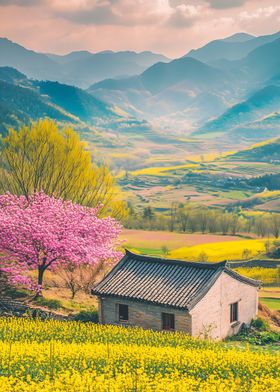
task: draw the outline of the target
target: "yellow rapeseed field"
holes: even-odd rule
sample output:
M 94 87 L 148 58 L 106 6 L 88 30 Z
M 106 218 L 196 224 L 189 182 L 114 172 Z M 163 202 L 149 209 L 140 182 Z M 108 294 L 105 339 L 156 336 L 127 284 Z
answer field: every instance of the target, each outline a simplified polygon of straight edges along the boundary
M 256 267 L 250 268 L 240 267 L 242 268 L 237 268 L 234 270 L 242 275 L 243 275 L 253 279 L 260 280 L 265 284 L 278 283 L 280 284 L 280 269 L 278 268 L 268 268 Z
M 45 321 L 22 319 L 2 319 L 0 321 L 0 392 L 42 392 L 46 391 L 103 392 L 156 392 L 190 392 L 194 391 L 213 392 L 263 392 L 267 391 L 278 392 L 280 387 L 280 358 L 275 354 L 267 352 L 252 352 L 249 348 L 243 349 L 229 348 L 225 344 L 200 341 L 179 333 L 159 333 L 137 329 L 128 329 L 115 326 L 104 326 L 71 322 Z
M 154 167 L 145 168 L 130 172 L 131 175 L 136 176 L 142 175 L 159 176 L 166 176 L 167 172 L 177 170 L 185 169 L 189 169 L 197 167 L 197 164 L 196 164 L 188 163 L 190 164 L 178 165 L 174 166 Z
M 207 261 L 213 262 L 227 260 L 241 260 L 244 256 L 244 250 L 249 250 L 248 257 L 254 257 L 259 253 L 265 251 L 265 240 L 243 240 L 239 241 L 217 242 L 216 243 L 202 244 L 194 246 L 178 248 L 170 252 L 170 258 L 191 260 L 192 261 L 199 261 L 200 257 L 202 253 L 207 256 Z

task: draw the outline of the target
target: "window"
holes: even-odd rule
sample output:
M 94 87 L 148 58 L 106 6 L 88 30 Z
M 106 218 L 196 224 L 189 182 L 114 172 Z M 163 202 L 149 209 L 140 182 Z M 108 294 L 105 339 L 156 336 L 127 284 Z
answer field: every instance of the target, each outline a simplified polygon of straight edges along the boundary
M 238 302 L 236 302 L 230 305 L 230 322 L 232 323 L 238 321 Z
M 165 330 L 174 330 L 175 328 L 175 321 L 174 314 L 164 313 L 162 313 L 162 329 Z
M 128 305 L 120 304 L 118 305 L 119 321 L 128 321 Z

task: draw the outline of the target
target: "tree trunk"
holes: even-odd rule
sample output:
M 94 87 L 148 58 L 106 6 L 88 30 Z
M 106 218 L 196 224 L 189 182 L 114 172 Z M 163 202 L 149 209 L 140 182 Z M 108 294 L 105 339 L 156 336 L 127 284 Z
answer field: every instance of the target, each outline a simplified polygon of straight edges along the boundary
M 43 280 L 44 273 L 46 268 L 44 267 L 46 266 L 39 266 L 38 269 L 38 278 L 37 283 L 40 288 L 42 288 Z M 37 291 L 33 299 L 37 299 L 38 297 L 42 297 L 42 290 L 37 290 Z
M 38 269 L 38 286 L 42 286 L 43 282 L 43 278 L 45 270 L 45 266 L 39 266 Z

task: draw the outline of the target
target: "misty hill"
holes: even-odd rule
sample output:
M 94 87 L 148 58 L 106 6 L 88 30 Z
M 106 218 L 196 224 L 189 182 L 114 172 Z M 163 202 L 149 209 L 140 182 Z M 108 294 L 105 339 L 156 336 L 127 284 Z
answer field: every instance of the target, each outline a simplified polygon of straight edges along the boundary
M 151 65 L 159 61 L 169 61 L 166 57 L 148 52 L 137 53 L 133 52 L 119 52 L 105 51 L 107 52 L 102 52 L 81 58 L 75 61 L 68 62 L 65 66 L 66 77 L 72 80 L 75 78 L 76 82 L 75 84 L 86 87 L 95 82 L 108 78 L 125 77 L 138 74 L 142 72 Z
M 203 62 L 216 64 L 217 60 L 223 59 L 232 61 L 235 60 L 239 60 L 245 57 L 253 50 L 263 45 L 274 41 L 278 38 L 280 38 L 280 32 L 271 35 L 267 35 L 258 37 L 254 37 L 242 34 L 236 34 L 232 36 L 225 39 L 221 39 L 212 41 L 200 48 L 195 50 L 188 52 L 186 56 L 194 58 Z
M 276 86 L 267 86 L 254 94 L 245 101 L 233 106 L 220 116 L 218 118 L 208 122 L 202 127 L 199 133 L 208 132 L 224 132 L 241 125 L 256 121 L 276 110 L 280 109 L 280 87 Z
M 34 90 L 27 87 L 23 87 L 2 81 L 0 81 L 0 133 L 5 134 L 9 127 L 17 127 L 22 123 L 27 124 L 32 120 L 36 120 L 40 118 L 47 117 L 60 121 L 76 122 L 73 117 L 43 98 Z
M 262 140 L 266 137 L 273 137 L 280 132 L 279 116 L 280 106 L 279 100 L 280 76 L 280 33 L 259 37 L 255 37 L 245 33 L 238 33 L 230 37 L 214 41 L 184 57 L 171 61 L 164 56 L 148 52 L 137 53 L 129 51 L 118 52 L 106 51 L 93 54 L 87 51 L 72 52 L 66 55 L 40 54 L 26 49 L 5 39 L 0 40 L 1 61 L 24 59 L 22 63 L 27 69 L 30 60 L 36 72 L 47 73 L 51 77 L 38 77 L 48 82 L 22 81 L 14 81 L 14 84 L 24 85 L 36 90 L 39 95 L 49 102 L 83 121 L 89 122 L 95 125 L 99 122 L 122 118 L 127 120 L 128 116 L 135 117 L 139 120 L 153 121 L 156 127 L 189 132 L 200 129 L 200 134 L 222 132 L 234 141 L 240 138 Z M 194 52 L 197 57 L 203 54 L 206 63 L 193 57 Z M 91 83 L 87 91 L 72 86 L 86 86 Z M 231 54 L 221 61 L 221 54 L 227 53 L 227 49 Z M 6 49 L 8 56 L 2 56 L 1 45 Z M 213 58 L 209 63 L 207 50 Z M 2 77 L 5 82 L 7 77 L 2 70 Z M 37 63 L 42 65 L 36 68 Z
M 254 78 L 260 81 L 264 81 L 267 79 L 273 78 L 275 75 L 279 74 L 280 62 L 280 37 L 274 41 L 267 44 L 261 46 L 249 53 L 247 57 L 244 60 L 242 66 L 248 68 L 248 77 Z
M 169 61 L 169 59 L 163 55 L 147 52 L 136 53 L 131 51 L 118 52 L 108 51 L 100 52 L 95 54 L 85 51 L 73 52 L 63 56 L 48 54 L 37 53 L 13 42 L 5 38 L 0 38 L 0 66 L 8 66 L 13 67 L 24 73 L 30 78 L 41 80 L 48 80 L 61 82 L 82 87 L 87 87 L 93 83 L 107 78 L 111 78 L 135 75 L 140 73 L 150 66 L 159 61 Z
M 186 56 L 167 63 L 160 62 L 153 65 L 139 75 L 130 78 L 108 79 L 94 84 L 87 90 L 100 99 L 117 105 L 133 115 L 147 116 L 150 120 L 159 118 L 167 123 L 175 124 L 181 128 L 190 130 L 199 128 L 206 131 L 227 131 L 239 126 L 246 127 L 249 123 L 261 120 L 263 116 L 271 115 L 279 109 L 277 84 L 279 84 L 280 50 L 280 32 L 268 36 L 254 37 L 244 33 L 240 33 L 222 40 L 210 42 L 203 51 L 207 49 L 217 60 L 218 53 L 224 53 L 223 46 L 231 50 L 238 47 L 240 59 L 232 61 L 224 58 L 217 67 L 198 60 L 190 56 Z M 257 124 L 259 128 L 265 127 L 265 124 Z M 253 130 L 253 125 L 248 127 Z M 270 136 L 276 135 L 272 132 Z
M 92 125 L 98 127 L 103 127 L 111 129 L 115 127 L 130 129 L 130 128 L 142 130 L 147 129 L 147 123 L 139 122 L 132 118 L 118 108 L 103 102 L 84 91 L 76 87 L 48 81 L 31 81 L 15 69 L 6 67 L 0 68 L 0 132 L 4 134 L 9 127 L 17 127 L 23 123 L 28 123 L 32 120 L 36 120 L 44 117 L 48 117 L 61 122 L 70 123 L 76 126 L 82 126 L 85 128 Z
M 136 88 L 146 90 L 152 93 L 157 93 L 179 83 L 185 82 L 196 87 L 211 85 L 225 79 L 220 70 L 214 68 L 192 58 L 180 58 L 167 63 L 158 62 L 149 68 L 140 75 L 132 78 L 120 79 L 109 79 L 102 81 L 90 86 L 89 91 L 93 91 L 97 89 L 102 89 L 123 90 Z
M 0 38 L 0 66 L 7 66 L 15 68 L 29 77 L 37 79 L 52 79 L 56 77 L 60 72 L 58 71 L 57 64 L 47 56 L 43 54 L 37 53 L 31 50 L 26 49 L 22 46 L 15 43 L 5 38 Z
M 134 110 L 134 114 L 138 112 L 148 115 L 160 116 L 179 111 L 188 110 L 188 115 L 190 120 L 198 120 L 208 115 L 210 109 L 214 109 L 215 113 L 221 113 L 225 108 L 224 97 L 232 91 L 229 82 L 230 76 L 221 71 L 192 58 L 182 58 L 166 63 L 158 63 L 149 68 L 140 75 L 132 78 L 107 80 L 94 84 L 87 90 L 101 99 L 118 105 L 127 110 Z M 221 97 L 220 91 L 227 89 L 227 93 L 223 92 Z M 214 104 L 212 108 L 211 104 L 211 99 Z
M 222 41 L 227 42 L 246 42 L 254 38 L 256 38 L 256 36 L 246 33 L 236 33 L 228 37 L 222 39 Z
M 275 138 L 277 139 L 272 139 L 265 142 L 254 145 L 249 148 L 240 151 L 230 156 L 226 159 L 233 160 L 238 160 L 254 162 L 270 162 L 275 161 L 280 162 L 280 138 Z
M 183 82 L 198 89 L 206 87 L 213 86 L 217 83 L 222 81 L 223 77 L 220 71 L 201 62 L 190 58 L 181 58 L 183 59 L 178 59 L 166 64 L 162 63 L 157 63 L 144 72 L 140 77 L 142 83 L 145 88 L 146 89 L 153 93 L 157 93 L 165 89 Z
M 48 96 L 52 103 L 62 108 L 66 111 L 76 116 L 83 121 L 88 121 L 105 118 L 107 119 L 112 118 L 121 117 L 111 106 L 97 99 L 82 89 L 72 86 L 61 84 L 57 82 L 43 81 L 34 83 L 39 89 L 40 94 Z
M 11 83 L 26 83 L 27 79 L 26 75 L 18 71 L 14 68 L 10 67 L 0 67 L 0 80 L 3 81 Z
M 232 142 L 243 139 L 252 140 L 260 140 L 258 141 L 264 140 L 275 137 L 280 135 L 280 109 L 278 112 L 270 113 L 270 114 L 259 119 L 255 121 L 242 125 L 236 127 L 228 132 L 228 136 L 229 136 Z
M 80 60 L 88 58 L 92 56 L 92 55 L 93 54 L 88 51 L 75 51 L 73 52 L 68 53 L 70 54 L 63 55 L 51 54 L 47 54 L 47 56 L 56 62 L 60 64 L 67 64 L 68 62 Z
M 92 60 L 101 61 L 102 65 L 106 60 L 114 58 L 117 61 L 128 62 L 134 63 L 134 66 L 142 67 L 147 68 L 155 63 L 160 61 L 164 62 L 168 62 L 171 60 L 169 58 L 163 55 L 151 52 L 152 51 L 145 51 L 137 53 L 133 51 L 124 51 L 116 52 L 109 50 L 99 52 L 95 53 L 92 53 L 88 51 L 75 51 L 65 55 L 60 55 L 48 54 L 48 58 L 49 57 L 57 62 L 65 64 L 75 61 L 82 61 L 90 59 Z

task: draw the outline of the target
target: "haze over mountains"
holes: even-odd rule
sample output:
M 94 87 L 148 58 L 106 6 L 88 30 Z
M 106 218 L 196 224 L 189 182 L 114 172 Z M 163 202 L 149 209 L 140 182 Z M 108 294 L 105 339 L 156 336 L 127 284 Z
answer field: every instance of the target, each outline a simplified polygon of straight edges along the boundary
M 254 136 L 262 137 L 263 136 L 272 137 L 278 134 L 280 130 L 280 124 L 275 123 L 274 126 L 269 129 L 265 130 L 265 136 L 264 133 L 265 123 L 268 117 L 273 113 L 280 109 L 280 86 L 270 85 L 258 91 L 251 96 L 246 100 L 231 107 L 227 111 L 217 118 L 204 124 L 203 128 L 196 133 L 201 134 L 210 132 L 220 132 L 231 131 L 232 134 L 237 134 L 241 135 L 243 133 L 244 136 L 250 137 L 249 129 L 253 127 Z
M 33 120 L 37 120 L 44 117 L 48 117 L 60 122 L 74 125 L 77 128 L 83 129 L 94 126 L 97 129 L 110 128 L 108 129 L 138 127 L 137 130 L 142 130 L 146 127 L 145 122 L 139 122 L 129 117 L 125 112 L 114 106 L 99 100 L 80 88 L 50 81 L 36 81 L 28 79 L 26 76 L 15 69 L 10 67 L 0 67 L 0 133 L 5 134 L 7 130 L 11 126 L 17 128 L 23 123 L 26 124 Z
M 280 32 L 274 34 L 256 37 L 248 34 L 242 33 L 238 33 L 230 37 L 223 39 L 215 40 L 196 50 L 192 50 L 185 55 L 191 57 L 204 62 L 211 64 L 216 64 L 217 61 L 222 60 L 239 60 L 243 58 L 247 55 L 253 50 L 262 45 L 272 42 L 278 38 L 280 38 Z
M 165 64 L 157 63 L 137 77 L 118 80 L 113 79 L 99 82 L 90 87 L 89 91 L 98 97 L 114 103 L 135 114 L 139 112 L 151 121 L 157 117 L 171 128 L 176 126 L 186 132 L 190 130 L 196 131 L 200 128 L 204 133 L 214 130 L 211 121 L 222 116 L 223 120 L 222 126 L 227 122 L 227 129 L 219 128 L 217 123 L 215 131 L 225 132 L 237 126 L 239 121 L 239 113 L 235 113 L 235 118 L 232 118 L 235 110 L 230 111 L 231 107 L 238 109 L 238 104 L 249 99 L 256 93 L 254 105 L 255 109 L 254 122 L 262 119 L 263 115 L 269 116 L 279 109 L 278 104 L 270 107 L 269 103 L 279 94 L 279 90 L 273 89 L 262 91 L 265 87 L 279 85 L 280 53 L 280 32 L 269 36 L 252 38 L 241 34 L 225 40 L 215 41 L 198 50 L 183 57 Z M 259 136 L 265 138 L 266 124 L 259 121 L 256 126 L 248 115 L 247 123 L 243 117 L 243 125 L 250 129 L 258 129 Z M 210 46 L 219 47 L 220 44 L 230 48 L 233 44 L 235 49 L 234 60 L 226 58 L 227 51 L 217 50 L 210 51 L 212 58 L 207 55 Z M 207 63 L 193 58 L 194 54 L 197 57 L 206 59 Z M 258 110 L 261 105 L 266 105 L 266 110 Z M 226 120 L 227 116 L 231 117 L 230 121 Z M 260 135 L 263 129 L 264 134 Z
M 39 105 L 36 116 L 44 115 L 76 118 L 92 125 L 105 124 L 112 127 L 112 119 L 140 123 L 145 119 L 153 126 L 171 133 L 179 133 L 202 137 L 224 133 L 232 141 L 243 139 L 261 140 L 280 135 L 280 32 L 274 34 L 257 37 L 244 33 L 239 33 L 227 38 L 213 41 L 198 49 L 191 51 L 179 59 L 171 60 L 162 55 L 149 52 L 115 52 L 107 51 L 94 54 L 86 51 L 73 52 L 63 56 L 59 55 L 36 53 L 6 39 L 0 39 L 0 66 L 7 66 L 15 68 L 3 68 L 0 73 L 1 78 L 0 111 L 8 119 L 9 108 L 17 106 L 16 99 L 13 103 L 12 94 L 30 99 L 38 98 Z M 24 117 L 24 110 L 18 108 L 18 119 Z M 14 69 L 25 74 L 20 77 Z M 12 84 L 10 91 L 6 84 Z M 88 91 L 73 86 L 81 86 Z
M 131 51 L 118 52 L 108 51 L 93 53 L 86 51 L 73 52 L 66 55 L 58 55 L 37 53 L 13 42 L 5 38 L 0 38 L 0 66 L 8 66 L 16 68 L 30 78 L 36 79 L 57 81 L 85 88 L 93 83 L 109 77 L 115 77 L 135 75 L 142 72 L 148 67 L 159 61 L 170 61 L 167 57 L 147 51 L 139 53 Z

